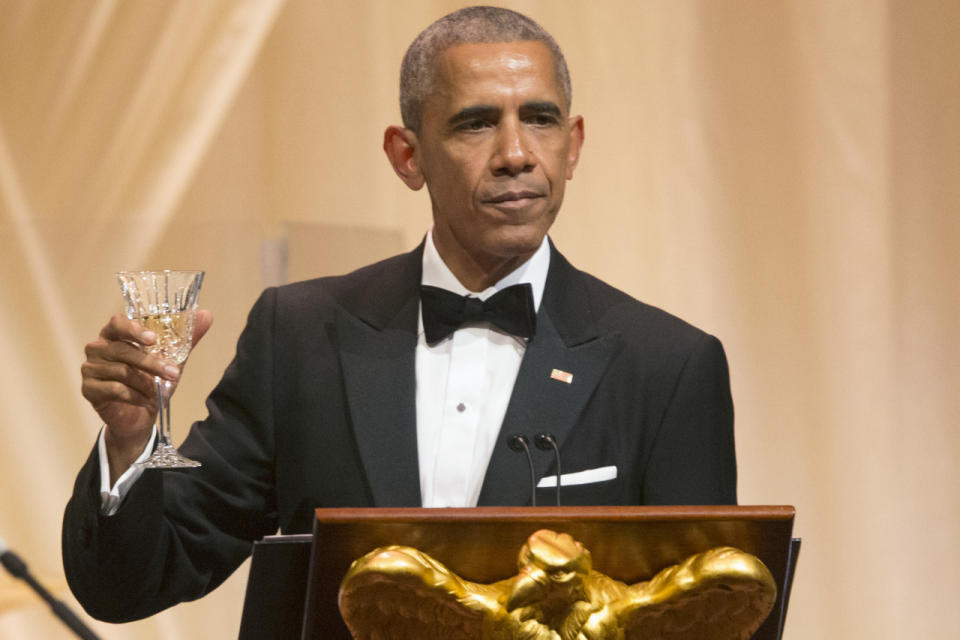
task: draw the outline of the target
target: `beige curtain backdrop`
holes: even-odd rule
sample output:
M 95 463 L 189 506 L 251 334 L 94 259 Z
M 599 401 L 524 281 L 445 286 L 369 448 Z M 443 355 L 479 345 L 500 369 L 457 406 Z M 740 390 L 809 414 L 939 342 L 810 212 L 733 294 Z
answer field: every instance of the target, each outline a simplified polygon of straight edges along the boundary
M 721 337 L 728 351 L 736 410 L 741 504 L 796 504 L 796 531 L 804 540 L 786 638 L 952 639 L 959 625 L 960 566 L 954 548 L 960 538 L 960 287 L 960 4 L 954 0 L 671 0 L 603 1 L 510 1 L 552 31 L 566 51 L 574 82 L 574 110 L 586 117 L 586 147 L 552 237 L 576 265 Z M 69 603 L 58 552 L 61 515 L 77 470 L 93 445 L 100 424 L 78 393 L 83 347 L 121 303 L 113 272 L 122 268 L 203 268 L 209 273 L 201 299 L 218 320 L 194 355 L 174 404 L 175 439 L 179 441 L 230 357 L 247 311 L 264 284 L 338 272 L 416 245 L 430 222 L 426 194 L 409 192 L 393 174 L 379 150 L 383 128 L 399 120 L 396 89 L 400 57 L 420 28 L 460 3 L 437 0 L 167 0 L 0 0 L 0 534 Z M 247 572 L 245 568 L 209 597 L 127 626 L 90 623 L 104 639 L 235 638 Z M 0 575 L 0 638 L 69 638 L 43 605 Z

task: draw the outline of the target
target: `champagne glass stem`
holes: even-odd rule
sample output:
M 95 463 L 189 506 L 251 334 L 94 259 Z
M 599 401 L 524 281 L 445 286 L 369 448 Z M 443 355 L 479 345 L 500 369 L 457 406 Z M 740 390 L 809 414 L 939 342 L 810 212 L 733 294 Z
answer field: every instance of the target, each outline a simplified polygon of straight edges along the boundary
M 171 446 L 172 436 L 170 422 L 170 382 L 162 380 L 159 376 L 155 376 L 158 396 L 158 433 L 160 441 L 159 446 L 165 449 Z
M 201 464 L 184 456 L 172 445 L 172 440 L 170 414 L 170 402 L 172 383 L 159 377 L 155 377 L 158 400 L 157 428 L 158 442 L 153 453 L 141 466 L 145 468 L 174 468 L 197 467 Z

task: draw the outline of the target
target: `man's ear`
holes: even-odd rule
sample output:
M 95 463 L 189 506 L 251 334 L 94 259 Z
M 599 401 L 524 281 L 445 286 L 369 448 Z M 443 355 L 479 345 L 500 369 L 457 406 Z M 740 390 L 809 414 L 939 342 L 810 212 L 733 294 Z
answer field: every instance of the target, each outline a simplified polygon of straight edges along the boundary
M 569 142 L 567 163 L 566 180 L 572 179 L 574 170 L 578 163 L 584 139 L 584 124 L 582 116 L 575 116 L 570 118 L 569 123 L 570 128 L 569 133 L 570 138 Z
M 393 169 L 409 188 L 417 191 L 423 187 L 425 180 L 415 155 L 418 143 L 417 136 L 411 130 L 398 126 L 389 126 L 386 130 L 384 135 L 383 148 Z

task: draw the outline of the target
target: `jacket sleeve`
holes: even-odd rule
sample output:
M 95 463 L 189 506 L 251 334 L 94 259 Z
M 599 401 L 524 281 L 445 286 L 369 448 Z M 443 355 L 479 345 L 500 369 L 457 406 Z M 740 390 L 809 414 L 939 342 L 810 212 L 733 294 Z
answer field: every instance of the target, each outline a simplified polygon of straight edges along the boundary
M 276 502 L 274 489 L 273 382 L 274 377 L 273 334 L 275 291 L 267 289 L 252 310 L 238 344 L 236 356 L 207 400 L 208 418 L 193 425 L 181 448 L 184 454 L 202 463 L 201 468 L 178 470 L 146 470 L 132 488 L 114 516 L 100 515 L 99 462 L 95 450 L 81 469 L 65 511 L 62 533 L 63 562 L 69 586 L 83 607 L 93 617 L 113 623 L 141 619 L 180 602 L 199 598 L 221 584 L 250 553 L 252 541 L 277 530 Z

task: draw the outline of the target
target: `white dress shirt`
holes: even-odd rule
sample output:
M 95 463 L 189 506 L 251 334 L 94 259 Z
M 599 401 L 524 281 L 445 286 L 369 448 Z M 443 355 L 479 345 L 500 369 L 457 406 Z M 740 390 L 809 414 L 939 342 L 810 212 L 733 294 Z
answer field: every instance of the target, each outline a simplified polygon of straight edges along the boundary
M 471 323 L 430 347 L 426 342 L 420 313 L 416 354 L 416 410 L 418 453 L 422 505 L 426 507 L 476 507 L 487 466 L 503 420 L 526 346 L 525 340 L 508 334 L 485 322 Z M 550 261 L 549 243 L 546 238 L 529 260 L 491 287 L 481 292 L 471 293 L 459 282 L 440 257 L 433 243 L 431 230 L 426 236 L 421 284 L 440 287 L 461 295 L 471 295 L 484 300 L 502 289 L 515 284 L 531 283 L 535 307 L 539 311 Z M 123 498 L 144 470 L 135 463 L 110 487 L 110 474 L 102 430 L 98 445 L 101 473 L 101 512 L 108 516 L 116 512 Z M 144 461 L 154 446 L 152 439 L 136 462 Z
M 421 312 L 416 353 L 416 408 L 418 455 L 422 503 L 424 507 L 476 507 L 484 476 L 510 399 L 527 341 L 506 333 L 486 322 L 471 323 L 431 346 L 426 343 Z M 461 295 L 470 295 L 484 300 L 508 286 L 524 283 L 531 283 L 535 307 L 539 310 L 549 266 L 549 246 L 546 239 L 530 259 L 497 283 L 481 292 L 469 292 L 457 279 L 440 257 L 433 243 L 432 232 L 427 234 L 424 250 L 422 284 L 439 287 Z

